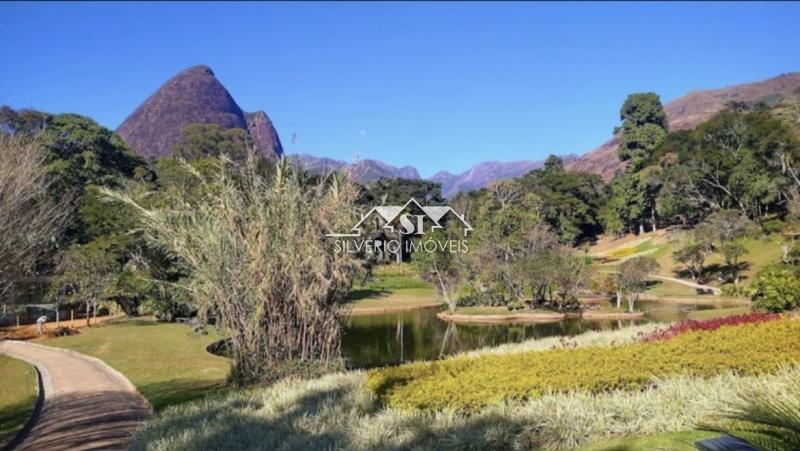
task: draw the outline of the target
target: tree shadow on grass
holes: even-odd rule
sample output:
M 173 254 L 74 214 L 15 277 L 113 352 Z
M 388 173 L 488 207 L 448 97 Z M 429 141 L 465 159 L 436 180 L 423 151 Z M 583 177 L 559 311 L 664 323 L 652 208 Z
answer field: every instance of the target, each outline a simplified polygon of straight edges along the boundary
M 330 390 L 312 391 L 290 405 L 280 406 L 278 416 L 260 415 L 256 412 L 263 408 L 262 399 L 244 392 L 217 400 L 210 406 L 199 409 L 180 410 L 168 412 L 135 443 L 134 449 L 147 449 L 149 437 L 169 437 L 191 431 L 183 436 L 179 446 L 182 449 L 223 450 L 236 449 L 329 449 L 340 448 L 348 442 L 345 428 L 316 428 L 308 425 L 309 418 L 322 410 L 339 405 L 349 390 L 346 386 Z
M 231 388 L 223 381 L 188 379 L 174 379 L 174 380 L 143 385 L 138 387 L 141 394 L 152 404 L 155 411 L 160 411 L 167 407 L 201 399 L 208 397 L 220 397 L 230 392 Z
M 16 450 L 62 450 L 85 449 L 126 449 L 134 432 L 141 423 L 150 417 L 149 409 L 137 394 L 130 392 L 109 391 L 92 393 L 78 393 L 57 396 L 47 399 L 39 417 L 20 445 Z
M 387 295 L 391 292 L 389 290 L 378 288 L 358 288 L 350 291 L 347 295 L 344 300 L 345 303 L 349 303 L 364 299 L 373 298 Z
M 165 440 L 168 448 L 215 450 L 244 449 L 283 449 L 288 450 L 333 449 L 380 449 L 393 450 L 416 449 L 532 449 L 540 447 L 541 434 L 522 419 L 513 419 L 497 414 L 485 414 L 451 422 L 434 420 L 432 416 L 411 414 L 378 419 L 373 417 L 381 409 L 378 402 L 358 403 L 358 391 L 364 387 L 347 383 L 336 387 L 323 389 L 310 389 L 296 399 L 283 401 L 279 399 L 282 393 L 265 391 L 263 397 L 257 393 L 239 392 L 213 402 L 189 406 L 165 412 L 140 433 L 133 448 L 143 450 L 153 443 Z M 380 428 L 369 432 L 368 444 L 357 434 L 369 429 Z

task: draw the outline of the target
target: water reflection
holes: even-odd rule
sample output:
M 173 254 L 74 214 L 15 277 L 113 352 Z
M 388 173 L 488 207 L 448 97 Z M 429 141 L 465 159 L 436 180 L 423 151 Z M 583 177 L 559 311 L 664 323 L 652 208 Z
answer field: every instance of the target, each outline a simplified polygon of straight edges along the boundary
M 461 325 L 436 319 L 437 308 L 410 312 L 350 317 L 346 320 L 343 341 L 343 353 L 352 367 L 367 367 L 387 365 L 410 361 L 435 359 L 463 351 L 498 345 L 510 342 L 520 342 L 528 339 L 555 336 L 573 336 L 589 330 L 607 330 L 631 325 L 633 321 L 590 321 L 578 319 L 568 319 L 554 323 L 486 325 Z
M 409 312 L 349 317 L 345 321 L 345 328 L 343 340 L 343 353 L 352 367 L 363 368 L 388 365 L 417 360 L 430 360 L 464 351 L 530 339 L 557 336 L 574 336 L 590 330 L 610 330 L 650 321 L 661 321 L 668 322 L 682 320 L 690 311 L 729 307 L 725 304 L 707 305 L 700 304 L 678 305 L 651 301 L 638 304 L 637 308 L 647 312 L 646 319 L 634 321 L 628 320 L 608 320 L 592 321 L 580 319 L 566 319 L 558 322 L 533 324 L 459 325 L 436 319 L 437 308 Z

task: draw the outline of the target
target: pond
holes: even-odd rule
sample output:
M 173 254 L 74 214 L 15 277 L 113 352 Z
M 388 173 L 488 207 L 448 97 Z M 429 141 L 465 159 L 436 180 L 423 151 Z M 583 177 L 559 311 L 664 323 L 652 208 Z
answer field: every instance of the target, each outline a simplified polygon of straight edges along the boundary
M 428 309 L 405 312 L 346 317 L 342 348 L 344 355 L 351 367 L 366 368 L 419 360 L 431 360 L 460 352 L 512 342 L 519 342 L 529 339 L 556 336 L 572 336 L 593 330 L 609 330 L 652 321 L 676 321 L 684 318 L 690 311 L 726 307 L 726 304 L 706 305 L 701 304 L 679 305 L 651 301 L 638 303 L 637 307 L 647 312 L 645 319 L 637 320 L 603 320 L 565 319 L 559 322 L 526 324 L 494 324 L 490 325 L 462 324 L 457 325 L 440 320 L 435 316 L 439 309 Z

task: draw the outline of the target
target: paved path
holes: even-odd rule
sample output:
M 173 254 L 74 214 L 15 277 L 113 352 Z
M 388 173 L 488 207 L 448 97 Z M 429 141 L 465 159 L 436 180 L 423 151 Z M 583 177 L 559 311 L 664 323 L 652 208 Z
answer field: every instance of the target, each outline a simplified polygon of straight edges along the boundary
M 659 280 L 668 281 L 680 284 L 685 286 L 707 290 L 709 290 L 717 295 L 721 294 L 721 290 L 715 287 L 704 285 L 677 278 L 657 275 L 653 275 L 651 278 Z
M 126 378 L 100 361 L 78 353 L 19 341 L 2 341 L 0 345 L 0 352 L 29 362 L 37 367 L 42 377 L 44 400 L 41 411 L 33 426 L 16 449 L 21 450 L 63 450 L 126 449 L 137 426 L 151 416 L 151 408 Z

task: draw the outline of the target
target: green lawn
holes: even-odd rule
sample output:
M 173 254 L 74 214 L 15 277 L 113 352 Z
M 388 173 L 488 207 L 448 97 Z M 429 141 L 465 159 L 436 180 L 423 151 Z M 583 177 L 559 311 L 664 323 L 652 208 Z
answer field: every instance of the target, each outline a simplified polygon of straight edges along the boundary
M 349 306 L 355 309 L 365 309 L 403 307 L 414 307 L 440 303 L 435 294 L 431 288 L 411 288 L 407 289 L 399 289 L 382 291 L 370 290 L 355 290 L 351 292 Z
M 80 334 L 45 341 L 47 345 L 71 349 L 101 359 L 124 374 L 153 405 L 156 410 L 172 405 L 223 391 L 229 368 L 229 360 L 207 353 L 206 346 L 221 338 L 211 327 L 207 335 L 194 335 L 190 326 L 171 323 L 160 323 L 150 319 L 128 319 L 81 330 Z
M 648 286 L 646 293 L 659 297 L 697 297 L 698 295 L 696 289 L 685 285 L 670 281 L 652 280 Z
M 610 259 L 608 263 L 600 265 L 602 269 L 611 271 L 615 270 L 620 263 L 632 257 L 646 255 L 655 259 L 660 265 L 659 274 L 666 276 L 675 277 L 677 272 L 686 269 L 683 265 L 674 261 L 672 255 L 685 233 L 679 231 L 671 234 L 669 240 L 659 239 L 648 236 L 635 241 L 626 243 L 615 248 L 593 254 L 596 257 Z M 743 244 L 746 249 L 746 253 L 742 260 L 747 267 L 741 272 L 742 281 L 746 286 L 750 283 L 757 272 L 767 265 L 778 262 L 781 256 L 781 238 L 777 236 L 766 236 L 768 237 L 748 238 L 743 240 Z M 711 267 L 723 265 L 723 259 L 717 254 L 711 254 L 706 257 L 705 266 Z M 718 285 L 717 281 L 712 276 L 711 285 Z M 667 286 L 663 288 L 673 290 Z
M 22 428 L 33 412 L 37 398 L 37 379 L 35 369 L 27 363 L 4 355 L 0 355 L 0 450 L 10 442 Z
M 406 265 L 399 265 L 391 264 L 378 267 L 373 277 L 365 283 L 357 284 L 349 294 L 346 300 L 352 309 L 374 309 L 402 307 L 400 308 L 428 305 L 441 302 L 437 299 L 435 291 L 431 284 L 418 278 L 410 267 Z
M 721 434 L 701 431 L 685 431 L 683 432 L 677 432 L 648 435 L 639 437 L 621 438 L 606 440 L 589 444 L 589 445 L 579 448 L 582 451 L 623 451 L 646 450 L 693 451 L 697 449 L 694 445 L 696 441 L 717 437 Z

